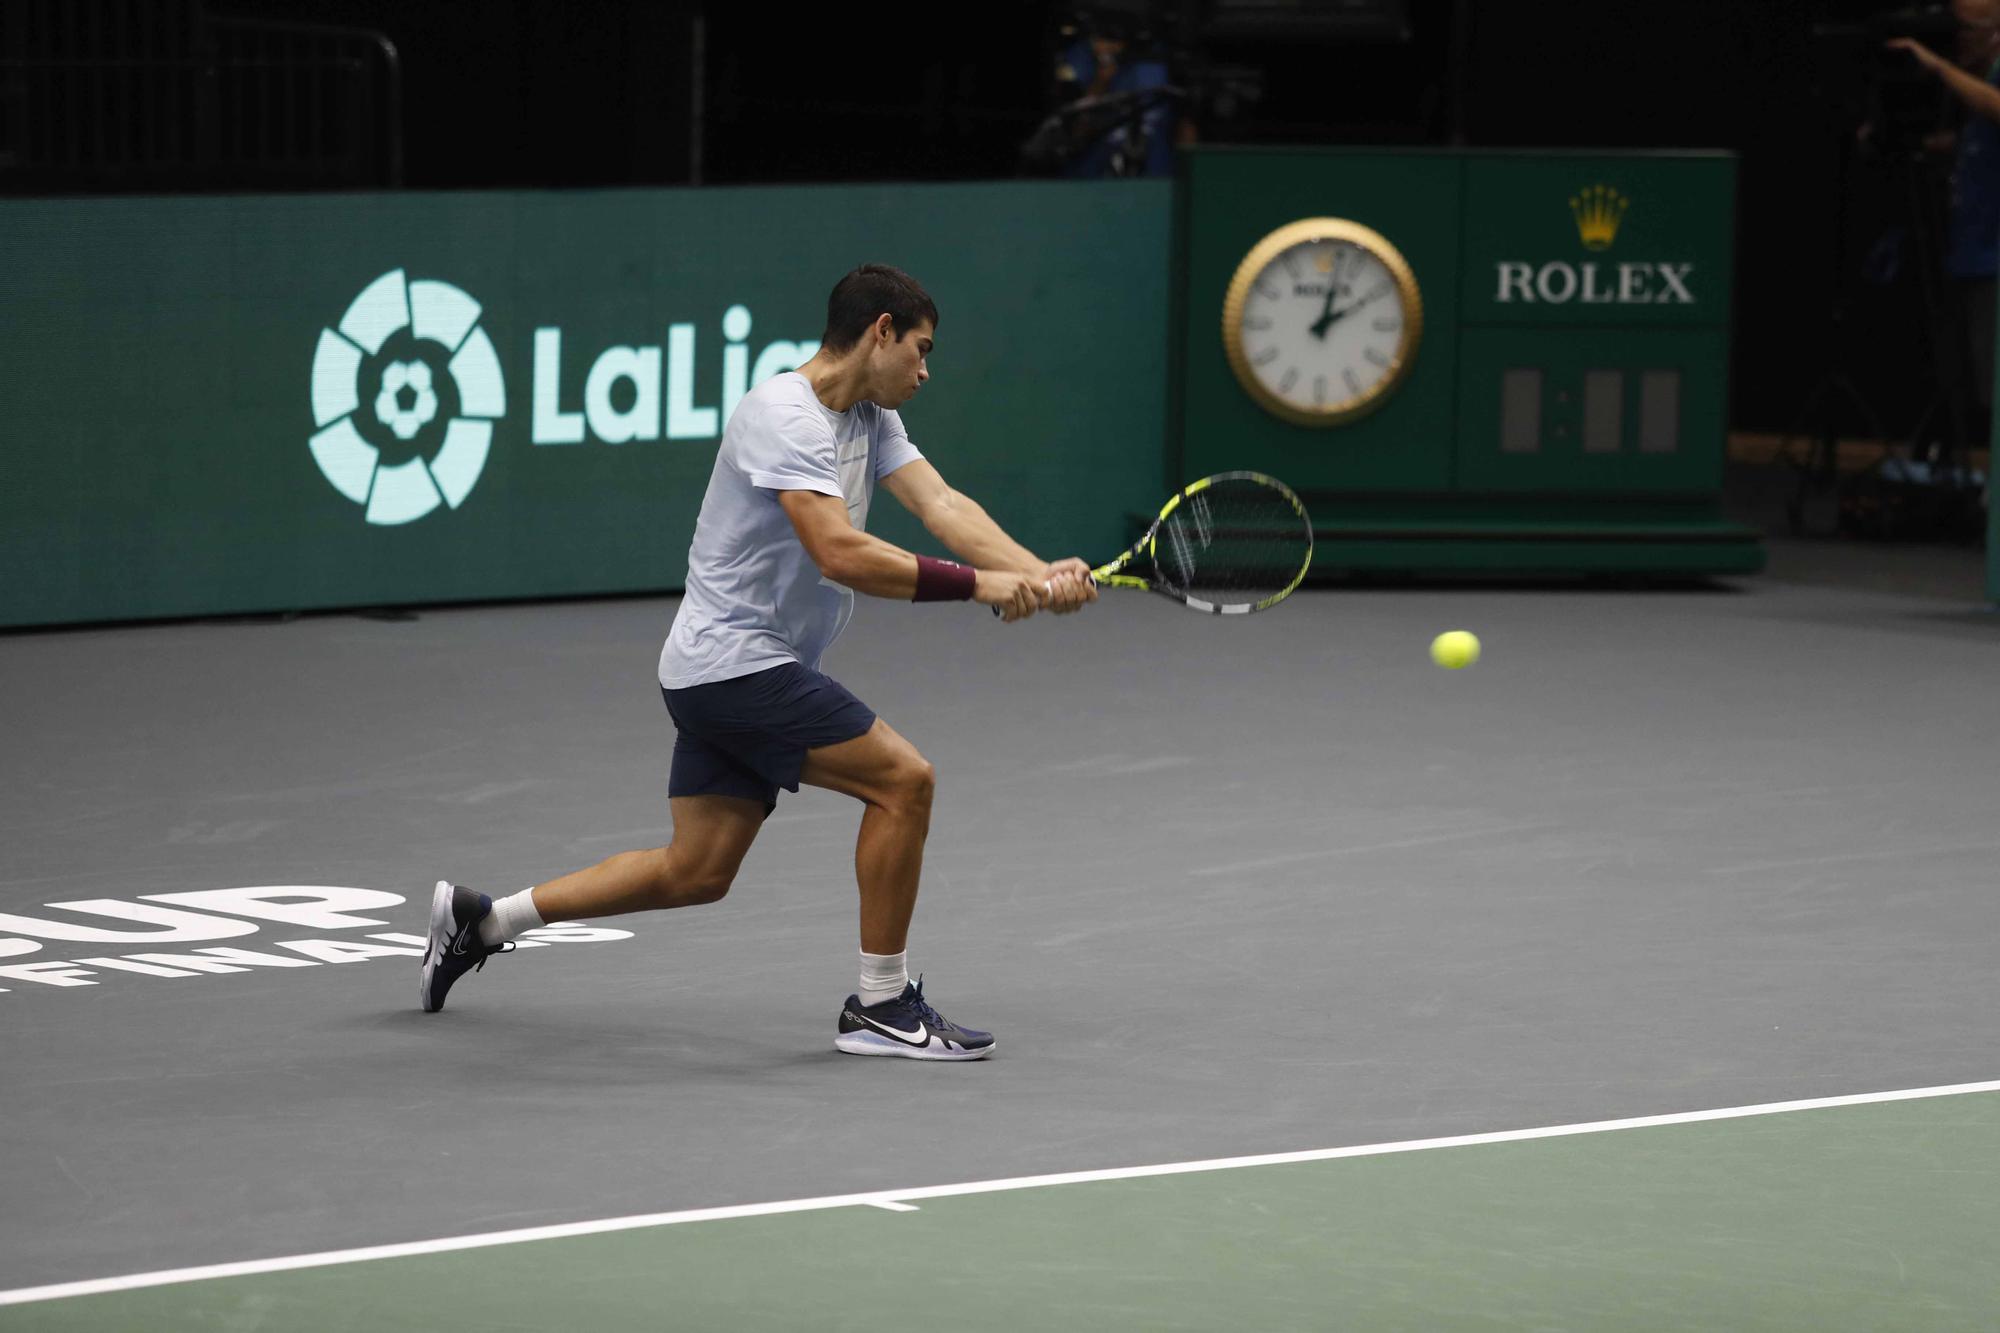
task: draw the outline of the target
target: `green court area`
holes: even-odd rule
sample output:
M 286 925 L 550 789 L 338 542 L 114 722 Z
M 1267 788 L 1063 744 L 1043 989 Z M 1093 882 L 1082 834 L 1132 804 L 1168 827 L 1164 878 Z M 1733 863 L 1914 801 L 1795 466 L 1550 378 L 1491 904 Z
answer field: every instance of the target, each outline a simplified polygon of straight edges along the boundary
M 863 1205 L 708 1221 L 107 1293 L 0 1308 L 0 1330 L 220 1329 L 243 1330 L 1005 1329 L 1782 1330 L 1992 1330 L 2000 1308 L 2000 1095 L 1984 1092 L 1568 1136 L 916 1199 L 911 1212 Z

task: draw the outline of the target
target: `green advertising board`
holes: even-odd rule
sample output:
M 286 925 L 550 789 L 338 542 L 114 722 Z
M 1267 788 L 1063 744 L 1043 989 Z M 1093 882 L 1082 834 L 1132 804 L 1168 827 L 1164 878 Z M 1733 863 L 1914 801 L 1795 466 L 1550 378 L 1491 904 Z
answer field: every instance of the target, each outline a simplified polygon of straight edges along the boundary
M 1466 160 L 1460 424 L 1455 449 L 1457 484 L 1468 491 L 1713 496 L 1720 492 L 1725 458 L 1728 343 L 1733 275 L 1734 160 L 1724 155 L 1596 156 L 1532 154 Z
M 1720 518 L 1735 162 L 1721 154 L 1567 154 L 1199 147 L 1185 153 L 1177 181 L 1007 182 L 972 185 L 41 200 L 0 202 L 0 349 L 10 386 L 0 412 L 0 626 L 677 589 L 722 427 L 745 390 L 811 355 L 833 281 L 862 261 L 897 263 L 925 282 L 942 311 L 931 382 L 903 412 L 913 438 L 944 474 L 1042 553 L 1101 556 L 1123 545 L 1169 483 L 1245 466 L 1275 473 L 1306 493 L 1322 533 L 1316 568 L 1752 571 L 1763 561 L 1755 535 Z M 1392 242 L 1421 301 L 1422 335 L 1385 402 L 1329 430 L 1280 419 L 1247 392 L 1225 353 L 1221 306 L 1247 254 L 1276 227 L 1332 215 Z M 875 530 L 917 550 L 937 547 L 896 505 L 876 505 Z
M 60 200 L 0 202 L 0 349 L 10 389 L 0 419 L 0 624 L 14 625 L 674 589 L 683 582 L 687 547 L 726 415 L 747 387 L 811 355 L 834 281 L 861 262 L 892 262 L 922 280 L 941 308 L 931 382 L 903 412 L 918 448 L 1029 545 L 1052 555 L 1116 550 L 1125 538 L 1125 515 L 1158 503 L 1171 187 L 1165 181 L 924 186 Z M 927 551 L 936 545 L 893 504 L 876 506 L 876 531 Z
M 1278 474 L 1307 496 L 1319 533 L 1316 570 L 1753 572 L 1764 563 L 1759 535 L 1722 517 L 1731 303 L 1735 158 L 1723 153 L 1593 153 L 1203 146 L 1186 153 L 1176 225 L 1179 397 L 1171 427 L 1177 474 L 1191 477 L 1236 466 Z M 1342 366 L 1341 338 L 1381 370 L 1367 385 Z M 1349 372 L 1350 404 L 1314 411 L 1332 375 Z M 1292 367 L 1278 385 L 1255 380 L 1257 363 Z M 1364 251 L 1389 256 L 1378 281 Z M 1283 384 L 1308 396 L 1284 401 Z
M 1180 472 L 1189 479 L 1232 468 L 1253 468 L 1276 475 L 1302 491 L 1423 493 L 1450 489 L 1450 451 L 1412 443 L 1447 440 L 1451 435 L 1458 349 L 1450 332 L 1458 317 L 1459 214 L 1463 172 L 1452 155 L 1358 151 L 1217 149 L 1189 153 L 1183 214 L 1187 306 Z M 1426 331 L 1409 378 L 1397 394 L 1396 407 L 1331 430 L 1304 429 L 1272 417 L 1246 394 L 1225 361 L 1221 312 L 1225 294 L 1241 260 L 1264 235 L 1289 221 L 1321 215 L 1351 219 L 1393 239 L 1419 278 Z

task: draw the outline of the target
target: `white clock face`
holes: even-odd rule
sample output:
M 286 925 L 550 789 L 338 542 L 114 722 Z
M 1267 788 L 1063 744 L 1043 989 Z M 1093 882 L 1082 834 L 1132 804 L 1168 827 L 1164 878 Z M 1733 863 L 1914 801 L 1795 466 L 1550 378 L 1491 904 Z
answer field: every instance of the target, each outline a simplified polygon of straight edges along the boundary
M 1240 328 L 1241 356 L 1249 371 L 1270 394 L 1299 410 L 1316 414 L 1350 410 L 1380 392 L 1400 369 L 1408 313 L 1403 306 L 1402 289 L 1386 263 L 1368 248 L 1344 239 L 1309 239 L 1281 251 L 1256 277 L 1245 298 Z

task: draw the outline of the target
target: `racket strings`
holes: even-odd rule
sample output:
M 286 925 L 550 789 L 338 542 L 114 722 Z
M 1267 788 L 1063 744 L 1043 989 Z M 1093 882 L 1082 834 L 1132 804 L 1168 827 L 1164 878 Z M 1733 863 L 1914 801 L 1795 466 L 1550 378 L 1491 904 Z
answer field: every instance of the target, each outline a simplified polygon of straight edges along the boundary
M 1252 478 L 1222 478 L 1186 499 L 1163 520 L 1154 544 L 1153 561 L 1159 579 L 1181 593 L 1218 605 L 1252 605 L 1282 593 L 1296 582 L 1310 558 L 1312 543 L 1309 521 L 1291 493 Z

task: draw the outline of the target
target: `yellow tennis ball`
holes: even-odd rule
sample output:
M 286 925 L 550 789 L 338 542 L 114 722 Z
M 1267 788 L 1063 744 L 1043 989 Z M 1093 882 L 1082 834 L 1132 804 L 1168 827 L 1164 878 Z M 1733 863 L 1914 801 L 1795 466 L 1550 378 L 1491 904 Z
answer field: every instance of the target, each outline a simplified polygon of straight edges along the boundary
M 1478 660 L 1480 653 L 1479 640 L 1471 633 L 1464 631 L 1452 631 L 1438 635 L 1431 646 L 1431 656 L 1436 664 L 1447 669 L 1457 669 L 1469 666 Z

